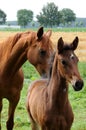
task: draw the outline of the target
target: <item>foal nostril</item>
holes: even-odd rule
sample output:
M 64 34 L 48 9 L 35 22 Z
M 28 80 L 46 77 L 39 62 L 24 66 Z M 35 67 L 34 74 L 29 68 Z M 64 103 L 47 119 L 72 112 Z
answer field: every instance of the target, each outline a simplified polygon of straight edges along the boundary
M 74 91 L 78 91 L 82 89 L 84 84 L 83 81 L 76 81 L 74 89 L 76 90 Z

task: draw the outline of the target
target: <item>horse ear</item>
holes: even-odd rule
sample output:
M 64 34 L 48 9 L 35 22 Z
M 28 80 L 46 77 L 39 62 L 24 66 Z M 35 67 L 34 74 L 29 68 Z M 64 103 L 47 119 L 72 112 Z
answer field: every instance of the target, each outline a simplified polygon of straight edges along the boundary
M 52 34 L 52 30 L 48 30 L 46 33 L 46 35 L 50 38 Z
M 57 50 L 58 48 L 58 54 L 62 53 L 64 44 L 64 42 L 61 36 L 58 41 Z
M 77 48 L 79 40 L 78 37 L 75 37 L 75 38 L 71 44 L 71 49 L 74 50 Z
M 37 36 L 39 40 L 42 36 L 44 31 L 43 32 L 43 27 L 40 27 L 37 32 Z

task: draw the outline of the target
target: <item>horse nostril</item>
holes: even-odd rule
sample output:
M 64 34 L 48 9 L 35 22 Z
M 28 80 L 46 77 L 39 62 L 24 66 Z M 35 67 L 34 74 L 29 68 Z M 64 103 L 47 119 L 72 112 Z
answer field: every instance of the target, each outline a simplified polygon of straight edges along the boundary
M 46 51 L 41 49 L 40 50 L 40 54 L 41 56 L 45 56 L 46 55 Z
M 83 81 L 76 81 L 74 88 L 76 92 L 77 91 L 78 91 L 82 89 L 84 84 Z

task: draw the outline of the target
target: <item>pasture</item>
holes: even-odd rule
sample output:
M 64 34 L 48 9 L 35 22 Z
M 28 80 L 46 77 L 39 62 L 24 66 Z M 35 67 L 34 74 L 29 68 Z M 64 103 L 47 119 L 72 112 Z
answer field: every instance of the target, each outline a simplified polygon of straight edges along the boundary
M 57 42 L 57 39 L 58 41 L 59 37 L 63 37 L 64 41 L 70 42 L 71 41 L 77 36 L 79 37 L 79 45 L 76 51 L 75 52 L 79 58 L 80 62 L 79 63 L 79 68 L 82 78 L 83 76 L 84 82 L 84 89 L 79 92 L 75 92 L 71 86 L 70 84 L 69 95 L 70 101 L 72 106 L 75 117 L 74 118 L 74 122 L 71 130 L 86 130 L 86 32 L 82 32 L 78 31 L 77 30 L 73 32 L 58 31 L 54 30 L 51 38 L 53 41 L 55 47 Z M 40 78 L 38 74 L 31 64 L 27 62 L 23 65 L 23 68 L 25 77 L 24 86 L 21 94 L 21 98 L 17 107 L 15 114 L 15 121 L 14 130 L 30 130 L 30 122 L 27 113 L 25 105 L 26 96 L 29 83 L 30 83 L 36 79 Z M 3 106 L 2 117 L 2 129 L 5 130 L 6 130 L 6 128 L 5 123 L 7 119 L 8 101 L 4 99 L 3 102 L 4 102 Z M 18 31 L 0 31 L 0 41 L 1 41 L 7 38 L 8 36 L 12 35 Z

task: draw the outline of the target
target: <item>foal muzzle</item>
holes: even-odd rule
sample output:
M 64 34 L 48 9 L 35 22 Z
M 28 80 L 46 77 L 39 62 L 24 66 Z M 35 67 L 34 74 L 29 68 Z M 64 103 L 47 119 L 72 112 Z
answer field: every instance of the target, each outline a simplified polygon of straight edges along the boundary
M 72 84 L 75 91 L 79 91 L 83 88 L 84 84 L 83 80 L 78 80 L 73 84 Z

